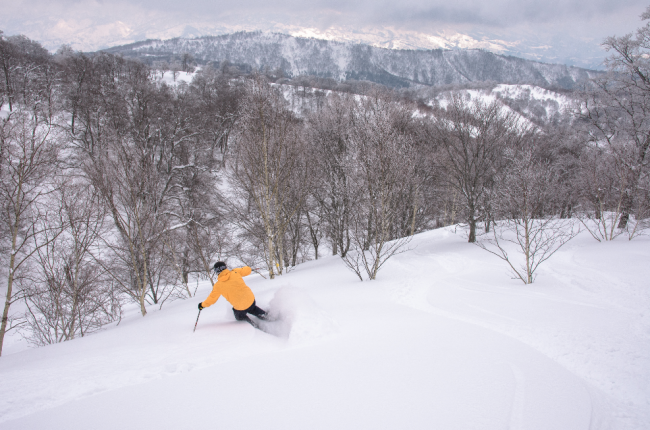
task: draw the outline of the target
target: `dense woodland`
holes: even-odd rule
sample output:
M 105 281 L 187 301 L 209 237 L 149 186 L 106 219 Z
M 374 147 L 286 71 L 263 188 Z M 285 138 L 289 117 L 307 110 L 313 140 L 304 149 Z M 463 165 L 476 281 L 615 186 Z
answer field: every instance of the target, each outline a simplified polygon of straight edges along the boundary
M 650 107 L 649 27 L 642 27 L 638 35 L 607 39 L 605 45 L 611 52 L 607 74 L 600 75 L 582 90 L 570 93 L 572 108 L 552 111 L 514 100 L 471 98 L 466 90 L 442 91 L 434 104 L 420 93 L 400 92 L 357 81 L 339 91 L 317 89 L 320 77 L 280 84 L 274 74 L 242 71 L 228 65 L 200 68 L 190 83 L 165 84 L 163 69 L 107 53 L 83 54 L 63 47 L 54 55 L 24 36 L 0 36 L 0 250 L 0 268 L 7 290 L 0 333 L 0 352 L 6 331 L 18 328 L 37 346 L 81 337 L 120 317 L 123 303 L 137 302 L 144 317 L 150 305 L 163 306 L 167 300 L 192 297 L 197 279 L 214 279 L 210 269 L 216 259 L 249 266 L 274 279 L 304 261 L 337 254 L 360 279 L 374 279 L 388 258 L 408 246 L 409 237 L 424 230 L 453 225 L 471 241 L 502 258 L 523 283 L 533 282 L 536 268 L 580 229 L 588 229 L 596 240 L 607 241 L 619 236 L 631 239 L 644 232 L 650 218 L 650 184 L 648 160 Z M 521 264 L 513 259 L 512 246 L 524 257 Z

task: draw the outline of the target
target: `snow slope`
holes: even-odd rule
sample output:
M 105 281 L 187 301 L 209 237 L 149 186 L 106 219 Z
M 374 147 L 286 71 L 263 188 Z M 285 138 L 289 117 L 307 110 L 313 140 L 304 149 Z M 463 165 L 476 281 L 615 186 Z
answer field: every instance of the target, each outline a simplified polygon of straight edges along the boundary
M 599 244 L 584 232 L 540 268 L 537 282 L 529 287 L 511 279 L 501 261 L 470 243 L 450 227 L 417 235 L 406 252 L 392 258 L 373 282 L 359 282 L 336 256 L 306 263 L 272 282 L 253 275 L 246 280 L 257 296 L 258 304 L 283 318 L 267 326 L 274 336 L 235 321 L 224 299 L 202 312 L 196 332 L 192 333 L 198 302 L 206 297 L 211 286 L 201 285 L 196 299 L 174 302 L 144 318 L 134 315 L 100 333 L 61 344 L 0 356 L 0 429 L 369 429 L 645 429 L 650 421 L 650 251 L 650 237 Z

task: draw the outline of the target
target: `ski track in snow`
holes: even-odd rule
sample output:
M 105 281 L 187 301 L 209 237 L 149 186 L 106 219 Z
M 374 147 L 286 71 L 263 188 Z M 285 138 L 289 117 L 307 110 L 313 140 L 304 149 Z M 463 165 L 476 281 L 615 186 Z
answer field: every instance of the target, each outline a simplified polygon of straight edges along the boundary
M 271 336 L 234 320 L 230 307 L 222 300 L 202 313 L 196 333 L 191 333 L 198 303 L 211 289 L 203 284 L 194 300 L 173 302 L 143 318 L 136 315 L 125 318 L 119 326 L 72 342 L 10 353 L 0 358 L 0 427 L 4 429 L 63 428 L 106 428 L 258 428 L 261 421 L 270 429 L 394 428 L 571 429 L 645 429 L 650 418 L 650 292 L 647 287 L 650 239 L 598 243 L 583 233 L 540 267 L 537 281 L 529 287 L 509 278 L 506 265 L 448 228 L 416 235 L 409 251 L 389 259 L 376 281 L 360 283 L 335 257 L 304 264 L 273 282 L 254 276 L 248 278 L 260 305 L 277 321 L 260 324 Z M 271 396 L 245 396 L 261 385 Z M 208 409 L 219 417 L 211 421 L 200 419 Z M 146 418 L 144 427 L 135 425 L 142 413 Z
M 535 299 L 594 312 L 591 318 L 583 322 L 570 320 L 571 315 L 561 315 L 567 320 L 553 321 L 558 316 L 529 320 L 509 317 L 507 310 L 495 312 L 485 308 L 481 303 L 484 298 L 500 292 L 497 288 L 485 289 L 486 284 L 475 276 L 458 285 L 458 273 L 462 271 L 464 278 L 488 270 L 492 263 L 499 266 L 498 259 L 479 261 L 481 250 L 477 250 L 477 258 L 468 264 L 467 254 L 448 252 L 438 253 L 434 249 L 429 255 L 440 266 L 441 272 L 451 274 L 437 277 L 433 286 L 424 281 L 416 286 L 413 280 L 391 285 L 387 289 L 397 303 L 489 329 L 518 340 L 536 349 L 584 380 L 586 385 L 591 387 L 593 401 L 626 424 L 624 428 L 644 428 L 650 420 L 650 339 L 650 290 L 638 288 L 647 276 L 628 268 L 640 269 L 650 257 L 647 238 L 645 252 L 636 256 L 637 267 L 624 264 L 628 253 L 615 261 L 624 267 L 617 271 L 610 255 L 600 253 L 592 246 L 586 249 L 582 244 L 594 245 L 583 235 L 579 246 L 572 242 L 559 252 L 553 263 L 542 266 L 540 277 L 532 286 L 522 286 L 518 289 L 535 290 L 517 292 L 516 281 L 512 287 L 503 289 L 501 293 L 510 297 L 501 303 L 512 303 L 515 294 L 526 300 Z M 455 302 L 451 309 L 449 301 L 440 304 L 435 300 L 437 287 L 450 285 L 455 290 L 465 290 L 475 296 L 463 303 Z M 593 301 L 567 298 L 564 290 L 544 291 L 553 284 L 587 293 Z M 625 241 L 603 243 L 600 247 L 625 247 Z M 405 270 L 416 270 L 416 264 L 400 262 Z M 595 424 L 601 421 L 609 422 L 605 417 L 594 417 Z M 638 414 L 629 414 L 630 405 Z M 584 269 L 576 276 L 576 268 Z M 470 311 L 461 311 L 461 306 Z M 505 275 L 506 268 L 501 266 Z

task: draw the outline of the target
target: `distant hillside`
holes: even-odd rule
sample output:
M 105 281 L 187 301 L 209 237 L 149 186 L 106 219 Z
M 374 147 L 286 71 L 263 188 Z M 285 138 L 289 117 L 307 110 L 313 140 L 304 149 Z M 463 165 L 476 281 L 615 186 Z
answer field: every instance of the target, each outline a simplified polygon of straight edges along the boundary
M 509 56 L 503 56 L 481 50 L 395 50 L 364 45 L 295 37 L 274 33 L 250 32 L 241 32 L 227 35 L 192 38 L 178 38 L 167 40 L 151 40 L 110 48 L 106 52 L 137 58 L 150 64 L 156 61 L 173 61 L 186 53 L 191 54 L 199 64 L 209 64 L 218 65 L 225 61 L 247 68 L 263 70 L 280 70 L 288 77 L 310 75 L 339 80 L 366 80 L 397 88 L 415 85 L 437 86 L 489 81 L 507 84 L 530 84 L 547 88 L 552 87 L 572 89 L 600 72 L 557 64 L 547 64 Z

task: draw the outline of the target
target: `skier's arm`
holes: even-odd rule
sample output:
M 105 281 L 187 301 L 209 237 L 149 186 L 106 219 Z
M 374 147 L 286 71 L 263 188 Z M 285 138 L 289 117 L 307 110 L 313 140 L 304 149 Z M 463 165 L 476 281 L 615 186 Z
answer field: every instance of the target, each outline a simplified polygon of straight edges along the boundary
M 233 269 L 233 271 L 237 273 L 241 276 L 244 277 L 250 275 L 252 271 L 250 267 L 248 266 L 243 266 L 245 267 Z
M 214 304 L 219 298 L 221 295 L 217 286 L 217 283 L 214 284 L 213 290 L 209 296 L 202 302 L 202 306 L 205 308 L 210 306 Z

